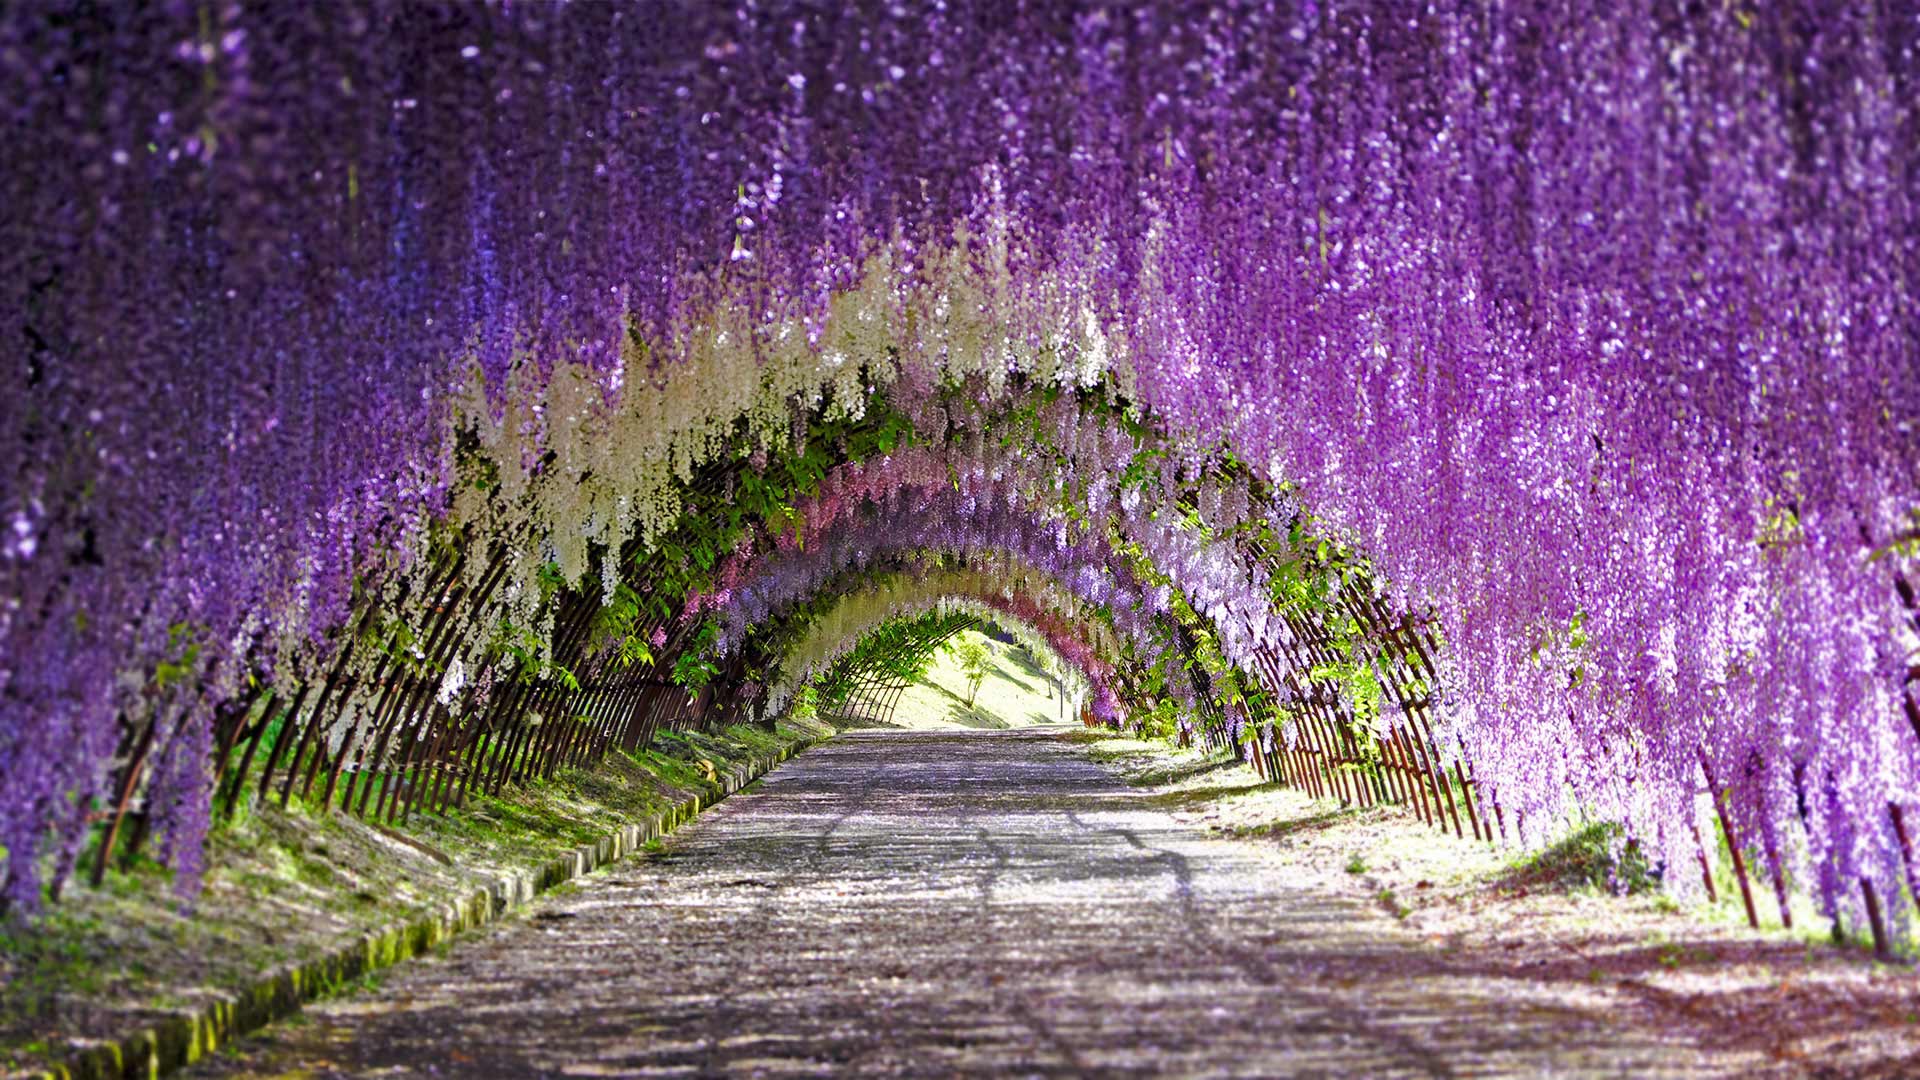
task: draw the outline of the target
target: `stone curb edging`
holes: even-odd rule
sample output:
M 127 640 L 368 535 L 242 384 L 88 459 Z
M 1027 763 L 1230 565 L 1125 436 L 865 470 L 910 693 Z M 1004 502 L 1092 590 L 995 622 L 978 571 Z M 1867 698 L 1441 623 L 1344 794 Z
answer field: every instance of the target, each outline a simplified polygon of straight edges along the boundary
M 710 799 L 698 794 L 660 813 L 564 853 L 545 865 L 499 877 L 486 887 L 413 920 L 366 933 L 348 945 L 322 957 L 281 968 L 236 991 L 222 992 L 223 999 L 170 1017 L 115 1041 L 102 1042 L 77 1052 L 63 1064 L 38 1074 L 39 1080 L 145 1080 L 194 1063 L 228 1042 L 299 1010 L 302 1005 L 354 979 L 428 951 L 463 932 L 495 922 L 515 908 L 558 885 L 616 861 L 693 819 L 704 809 L 734 793 L 815 742 L 805 739 L 717 775 L 721 793 Z

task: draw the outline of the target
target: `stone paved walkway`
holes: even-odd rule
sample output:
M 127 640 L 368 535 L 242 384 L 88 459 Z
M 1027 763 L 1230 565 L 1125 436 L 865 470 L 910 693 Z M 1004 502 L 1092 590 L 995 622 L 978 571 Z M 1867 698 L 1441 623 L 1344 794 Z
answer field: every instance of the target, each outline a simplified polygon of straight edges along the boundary
M 1761 1062 L 1706 1053 L 1627 1026 L 1565 984 L 1533 983 L 1500 966 L 1415 943 L 1381 912 L 1291 883 L 1283 857 L 1268 847 L 1214 838 L 1175 822 L 1146 795 L 1114 778 L 1057 729 L 1002 732 L 846 735 L 806 753 L 672 837 L 664 854 L 619 864 L 514 921 L 390 973 L 377 990 L 327 1002 L 201 1066 L 194 1075 L 567 1076 L 911 1074 L 1352 1076 L 1539 1075 L 1707 1076 L 1749 1071 Z

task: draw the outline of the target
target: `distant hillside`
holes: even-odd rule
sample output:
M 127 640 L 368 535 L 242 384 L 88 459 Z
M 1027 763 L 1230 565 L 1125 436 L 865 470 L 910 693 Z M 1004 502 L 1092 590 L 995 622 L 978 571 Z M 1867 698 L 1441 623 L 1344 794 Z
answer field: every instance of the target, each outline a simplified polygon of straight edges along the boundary
M 960 728 L 1001 729 L 1074 719 L 1063 714 L 1059 687 L 1038 666 L 1025 650 L 970 629 L 952 639 L 937 653 L 924 679 L 903 691 L 893 716 L 893 726 L 923 730 Z M 973 710 L 966 707 L 966 683 L 952 648 L 963 640 L 977 641 L 991 648 L 995 664 L 979 689 Z

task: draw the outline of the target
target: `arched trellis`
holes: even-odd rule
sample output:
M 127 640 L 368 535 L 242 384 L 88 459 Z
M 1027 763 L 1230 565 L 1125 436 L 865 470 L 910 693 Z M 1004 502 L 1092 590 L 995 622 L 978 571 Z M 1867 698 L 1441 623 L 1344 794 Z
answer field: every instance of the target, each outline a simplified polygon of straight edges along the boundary
M 361 815 L 399 821 L 417 809 L 442 810 L 474 790 L 495 791 L 508 784 L 597 759 L 610 747 L 642 747 L 661 727 L 740 720 L 749 701 L 740 693 L 745 656 L 737 653 L 706 691 L 689 695 L 667 677 L 692 628 L 684 621 L 651 615 L 631 629 L 663 640 L 651 663 L 610 664 L 592 646 L 602 598 L 570 593 L 559 602 L 552 630 L 552 666 L 588 676 L 518 679 L 498 690 L 478 716 L 456 717 L 433 697 L 442 673 L 458 651 L 463 624 L 470 632 L 510 567 L 504 544 L 494 543 L 476 572 L 463 549 L 455 549 L 425 582 L 423 607 L 432 614 L 412 653 L 380 638 L 372 614 L 364 617 L 298 725 L 304 691 L 281 708 L 272 697 L 233 717 L 219 740 L 226 806 L 266 745 L 257 781 L 262 796 L 288 801 L 293 795 Z M 1463 746 L 1445 744 L 1431 717 L 1435 642 L 1408 618 L 1392 618 L 1382 601 L 1349 584 L 1342 587 L 1334 608 L 1395 649 L 1381 649 L 1376 663 L 1397 714 L 1369 741 L 1346 704 L 1301 674 L 1335 658 L 1323 618 L 1282 609 L 1290 632 L 1262 650 L 1254 674 L 1268 693 L 1251 697 L 1248 723 L 1267 728 L 1242 750 L 1274 779 L 1350 804 L 1400 803 L 1441 828 L 1463 833 L 1461 816 L 1477 838 L 1506 833 L 1503 807 L 1478 788 Z M 724 499 L 744 470 L 736 463 L 701 475 L 690 487 L 691 499 Z M 325 740 L 330 705 L 335 724 L 356 691 L 371 699 L 331 746 Z M 1227 714 L 1212 686 L 1200 685 L 1195 699 L 1205 717 Z M 1218 746 L 1235 741 L 1233 726 L 1207 722 L 1200 737 Z M 356 648 L 374 651 L 373 668 L 357 676 L 350 664 Z M 880 695 L 883 685 L 866 673 L 857 677 L 870 697 Z
M 599 597 L 569 593 L 558 597 L 546 673 L 496 686 L 479 709 L 459 715 L 435 697 L 462 645 L 461 629 L 470 633 L 482 623 L 511 560 L 497 542 L 477 574 L 465 552 L 457 549 L 429 575 L 418 608 L 431 616 L 411 652 L 369 610 L 318 686 L 304 686 L 285 701 L 269 690 L 234 715 L 220 733 L 216 775 L 220 807 L 232 807 L 246 783 L 256 785 L 259 798 L 303 803 L 380 820 L 401 821 L 416 811 L 439 812 L 477 791 L 493 794 L 506 786 L 595 761 L 609 750 L 642 748 L 660 728 L 722 725 L 749 719 L 754 699 L 743 684 L 744 655 L 736 653 L 708 687 L 692 695 L 669 678 L 673 660 L 684 653 L 693 623 L 649 615 L 628 628 L 627 635 L 657 642 L 650 660 L 621 663 L 595 640 L 595 624 L 605 608 Z M 94 874 L 103 873 L 117 827 L 99 853 Z M 705 479 L 695 490 L 719 490 L 723 481 Z M 357 694 L 369 705 L 357 711 L 348 709 Z
M 978 618 L 967 612 L 935 613 L 928 617 L 894 620 L 870 632 L 861 644 L 865 647 L 848 652 L 816 681 L 816 690 L 829 716 L 843 722 L 888 723 L 902 693 L 914 682 L 912 671 L 956 635 L 980 625 Z
M 1012 365 L 1083 386 L 1108 376 L 1194 441 L 1222 438 L 1271 481 L 1296 480 L 1341 532 L 1368 543 L 1407 609 L 1432 599 L 1448 662 L 1473 678 L 1431 697 L 1444 739 L 1453 697 L 1482 711 L 1466 729 L 1517 830 L 1540 828 L 1570 776 L 1615 774 L 1580 790 L 1678 853 L 1703 775 L 1779 872 L 1777 829 L 1804 824 L 1826 910 L 1852 919 L 1911 878 L 1917 712 L 1884 568 L 1913 573 L 1915 250 L 1916 179 L 1913 30 L 1872 3 L 1842 4 L 1818 35 L 1793 8 L 1701 6 L 1659 21 L 1625 9 L 1509 10 L 1447 2 L 1387 20 L 1367 5 L 1226 9 L 1200 29 L 1171 6 L 1112 20 L 1045 5 L 922 28 L 818 13 L 804 35 L 785 19 L 704 10 L 636 44 L 608 8 L 397 18 L 393 4 L 365 7 L 380 43 L 338 30 L 362 16 L 223 7 L 205 27 L 174 7 L 8 12 L 10 94 L 35 149 L 5 176 L 14 340 L 27 342 L 24 407 L 5 411 L 8 624 L 1 826 L 17 872 L 52 831 L 76 853 L 97 799 L 118 822 L 146 770 L 198 801 L 203 746 L 224 763 L 256 747 L 339 756 L 348 792 L 417 728 L 448 673 L 427 669 L 441 560 L 372 601 L 354 593 L 441 513 L 461 442 L 440 427 L 454 394 L 511 487 L 601 488 L 474 531 L 529 556 L 495 590 L 510 592 L 550 558 L 579 587 L 592 537 L 625 537 L 620 499 L 667 491 L 671 472 L 730 442 L 736 419 L 777 430 L 789 401 L 864 387 L 859 361 L 883 357 L 927 386 L 969 371 L 993 385 Z M 1575 717 L 1558 668 L 1529 677 L 1535 622 L 1561 627 L 1583 612 L 1601 626 L 1608 692 Z M 1715 642 L 1758 592 L 1800 605 L 1764 632 L 1734 634 L 1671 693 L 1632 666 L 1676 635 Z M 337 678 L 283 674 L 315 654 L 282 644 L 344 629 L 362 646 Z M 542 685 L 566 619 L 545 617 L 523 685 Z M 1489 605 L 1461 597 L 1492 566 L 1532 578 Z M 1541 703 L 1503 726 L 1490 685 L 1511 676 Z M 93 70 L 100 109 L 74 111 L 69 70 Z M 266 95 L 244 72 L 259 55 L 289 56 Z M 843 54 L 832 31 L 858 25 L 885 45 Z M 296 718 L 235 689 L 274 679 Z M 206 36 L 204 79 L 180 67 L 180 41 Z M 649 445 L 660 468 L 635 467 L 619 449 L 671 429 Z M 317 698 L 333 716 L 311 740 L 299 715 Z M 1810 821 L 1803 805 L 1846 781 L 1848 793 Z M 825 87 L 873 83 L 886 107 Z M 34 896 L 32 872 L 10 874 L 9 900 Z M 1646 812 L 1609 786 L 1653 787 Z M 952 126 L 1009 107 L 1018 122 Z
M 755 703 L 743 676 L 748 658 L 736 656 L 704 689 L 691 694 L 671 677 L 696 627 L 669 607 L 639 605 L 661 578 L 663 567 L 637 539 L 629 539 L 619 556 L 628 578 L 622 601 L 634 608 L 613 642 L 595 631 L 609 609 L 606 595 L 556 587 L 550 627 L 531 646 L 548 654 L 536 669 L 493 686 L 463 710 L 441 699 L 455 662 L 488 634 L 507 606 L 501 587 L 525 573 L 511 534 L 475 540 L 471 526 L 464 534 L 440 537 L 423 572 L 399 578 L 390 592 L 362 606 L 324 670 L 287 688 L 267 688 L 229 703 L 220 712 L 214 735 L 214 812 L 229 812 L 246 794 L 284 806 L 296 799 L 307 805 L 396 823 L 416 812 L 440 812 L 468 798 L 597 760 L 609 750 L 644 748 L 658 731 L 741 722 Z M 91 873 L 101 880 L 134 807 L 135 794 L 167 733 L 157 720 L 147 720 L 123 757 L 114 807 Z M 744 457 L 706 465 L 687 483 L 684 515 L 696 520 L 726 505 L 751 466 Z M 877 420 L 843 424 L 840 438 L 870 436 Z M 647 642 L 643 656 L 621 655 L 620 643 Z
M 812 684 L 831 700 L 834 688 L 876 671 L 894 701 L 913 664 L 898 661 L 923 656 L 947 637 L 970 625 L 992 623 L 1014 634 L 1060 682 L 1063 698 L 1081 699 L 1109 676 L 1118 640 L 1095 618 L 1079 618 L 1072 597 L 1038 571 L 1014 561 L 1012 570 L 985 571 L 974 566 L 889 574 L 866 580 L 857 588 L 836 591 L 832 609 L 805 621 L 800 638 L 788 637 L 779 652 L 780 679 L 768 694 L 771 707 L 779 708 L 804 684 Z M 881 703 L 890 711 L 892 699 Z
M 230 807 L 242 794 L 241 783 L 256 784 L 259 798 L 306 802 L 387 820 L 401 820 L 416 810 L 441 811 L 476 790 L 494 794 L 507 785 L 596 759 L 611 746 L 630 749 L 645 745 L 655 731 L 718 713 L 713 720 L 726 723 L 739 714 L 741 702 L 707 693 L 690 695 L 666 677 L 687 628 L 655 616 L 637 621 L 631 635 L 658 642 L 652 660 L 621 663 L 595 647 L 594 624 L 603 609 L 597 598 L 568 594 L 557 605 L 546 672 L 494 687 L 476 709 L 457 714 L 435 695 L 447 686 L 446 672 L 468 642 L 461 639 L 481 629 L 508 561 L 497 543 L 477 575 L 461 552 L 429 578 L 423 610 L 431 614 L 426 635 L 410 653 L 368 612 L 321 680 L 301 686 L 287 699 L 269 691 L 240 713 L 222 735 L 216 766 L 220 807 Z M 372 702 L 356 716 L 348 710 L 356 691 Z M 368 652 L 377 654 L 363 674 L 354 662 Z
M 541 669 L 493 688 L 479 709 L 460 714 L 438 699 L 447 669 L 484 626 L 517 556 L 504 538 L 478 546 L 446 541 L 424 580 L 406 579 L 382 608 L 365 608 L 326 677 L 281 699 L 272 694 L 221 710 L 216 742 L 221 804 L 230 807 L 246 782 L 284 803 L 294 797 L 366 816 L 399 821 L 418 809 L 441 810 L 468 795 L 595 760 L 609 749 L 642 747 L 662 727 L 733 722 L 750 716 L 758 687 L 748 676 L 757 659 L 744 650 L 731 653 L 705 688 L 691 695 L 671 679 L 673 662 L 687 652 L 695 624 L 657 610 L 639 613 L 620 628 L 624 639 L 658 640 L 647 658 L 621 662 L 599 632 L 609 597 L 559 588 Z M 1345 578 L 1324 611 L 1274 606 L 1287 631 L 1261 643 L 1246 670 L 1194 674 L 1200 738 L 1217 746 L 1236 744 L 1269 776 L 1356 805 L 1401 804 L 1437 827 L 1490 840 L 1508 835 L 1507 813 L 1496 793 L 1482 787 L 1458 732 L 1436 722 L 1439 642 L 1425 621 L 1393 610 L 1359 577 Z M 1341 659 L 1330 617 L 1360 626 L 1391 710 L 1368 720 L 1308 673 Z M 698 472 L 686 489 L 690 515 L 726 504 L 752 470 L 742 458 Z M 1237 549 L 1250 575 L 1298 552 L 1247 543 Z M 634 563 L 624 588 L 643 592 L 654 566 L 635 545 L 622 555 Z M 877 416 L 845 425 L 855 435 L 881 422 Z M 1728 836 L 1736 835 L 1723 801 L 1714 803 Z M 405 635 L 395 611 L 418 613 Z M 115 817 L 125 814 L 133 786 L 127 781 Z M 1746 869 L 1738 866 L 1741 887 L 1753 918 Z M 1198 496 L 1185 495 L 1179 505 L 1198 514 Z M 153 750 L 139 745 L 131 754 L 135 765 Z M 117 825 L 101 848 L 102 869 Z M 849 528 L 868 528 L 856 514 Z
M 466 534 L 439 538 L 431 565 L 362 610 L 326 675 L 302 687 L 225 704 L 216 715 L 216 806 L 231 807 L 250 783 L 260 794 L 396 822 L 419 810 L 441 810 L 470 795 L 595 761 L 610 749 L 643 747 L 659 729 L 736 722 L 755 716 L 770 658 L 750 636 L 722 655 L 707 684 L 691 694 L 673 678 L 678 660 L 704 651 L 691 610 L 640 602 L 650 596 L 679 599 L 655 552 L 631 540 L 621 552 L 618 588 L 596 592 L 555 583 L 548 622 L 539 628 L 538 658 L 461 709 L 445 699 L 449 670 L 489 632 L 489 621 L 512 606 L 500 593 L 525 586 L 524 555 L 507 535 L 463 543 Z M 1072 548 L 1142 597 L 1160 580 L 1190 604 L 1195 622 L 1173 633 L 1180 655 L 1190 658 L 1196 632 L 1233 645 L 1231 664 L 1213 671 L 1192 663 L 1178 683 L 1198 723 L 1192 733 L 1214 747 L 1233 747 L 1274 780 L 1353 805 L 1399 804 L 1436 828 L 1493 841 L 1520 835 L 1530 823 L 1479 776 L 1459 728 L 1448 719 L 1438 661 L 1443 645 L 1427 616 L 1393 608 L 1361 565 L 1347 565 L 1319 607 L 1241 598 L 1203 574 L 1205 552 L 1230 550 L 1244 591 L 1257 599 L 1284 563 L 1327 558 L 1276 537 L 1242 537 L 1218 521 L 1217 492 L 1224 487 L 1284 518 L 1286 500 L 1229 460 L 1185 468 L 1168 492 L 1173 508 L 1202 523 L 1211 539 L 1199 540 L 1158 519 L 1110 518 L 1111 534 L 1068 530 Z M 899 479 L 875 484 L 872 461 L 833 466 L 798 507 L 808 537 L 799 554 L 810 558 L 928 506 L 958 520 L 970 505 L 1019 505 L 1031 540 L 1068 521 L 1060 506 L 1037 496 L 1085 463 L 957 437 Z M 726 515 L 757 470 L 745 454 L 700 469 L 682 494 L 690 521 Z M 1354 659 L 1354 640 L 1382 690 L 1384 709 L 1368 716 L 1313 672 Z M 133 747 L 95 875 L 103 871 L 129 809 L 140 768 L 167 735 L 154 723 Z M 775 532 L 723 560 L 721 570 L 738 588 L 751 588 L 757 568 L 792 556 Z M 1712 806 L 1736 853 L 1735 872 L 1751 920 L 1758 921 L 1731 803 L 1716 790 Z M 838 422 L 835 445 L 877 437 L 895 418 L 879 410 Z M 1151 704 L 1151 693 L 1122 670 L 1112 684 L 1131 709 Z M 858 700 L 879 708 L 900 688 L 875 684 Z M 1783 918 L 1790 919 L 1785 879 L 1774 861 L 1774 885 Z M 1706 890 L 1715 888 L 1701 843 L 1694 841 Z M 1711 762 L 1701 753 L 1699 782 L 1713 791 Z M 1254 620 L 1269 617 L 1281 632 L 1261 632 Z M 1896 831 L 1904 825 L 1896 802 L 1888 807 Z

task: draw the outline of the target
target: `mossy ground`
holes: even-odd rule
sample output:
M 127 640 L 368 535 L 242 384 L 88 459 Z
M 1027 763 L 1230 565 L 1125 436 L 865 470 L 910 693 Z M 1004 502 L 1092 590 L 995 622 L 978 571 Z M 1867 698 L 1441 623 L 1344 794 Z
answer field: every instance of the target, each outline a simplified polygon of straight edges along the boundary
M 717 796 L 720 776 L 738 764 L 828 732 L 783 724 L 777 731 L 741 726 L 711 733 L 663 732 L 644 752 L 608 755 L 599 765 L 491 796 L 478 796 L 443 816 L 417 815 L 400 827 L 376 826 L 345 815 L 313 813 L 306 807 L 247 804 L 216 825 L 209 839 L 203 891 L 189 903 L 177 897 L 170 873 L 145 856 L 112 868 L 98 889 L 77 874 L 60 899 L 29 920 L 0 923 L 0 1075 L 36 1072 L 88 1041 L 119 1037 L 166 1013 L 193 1006 L 216 992 L 238 988 L 279 965 L 319 955 L 373 929 L 411 919 L 512 872 L 528 870 L 696 795 Z

